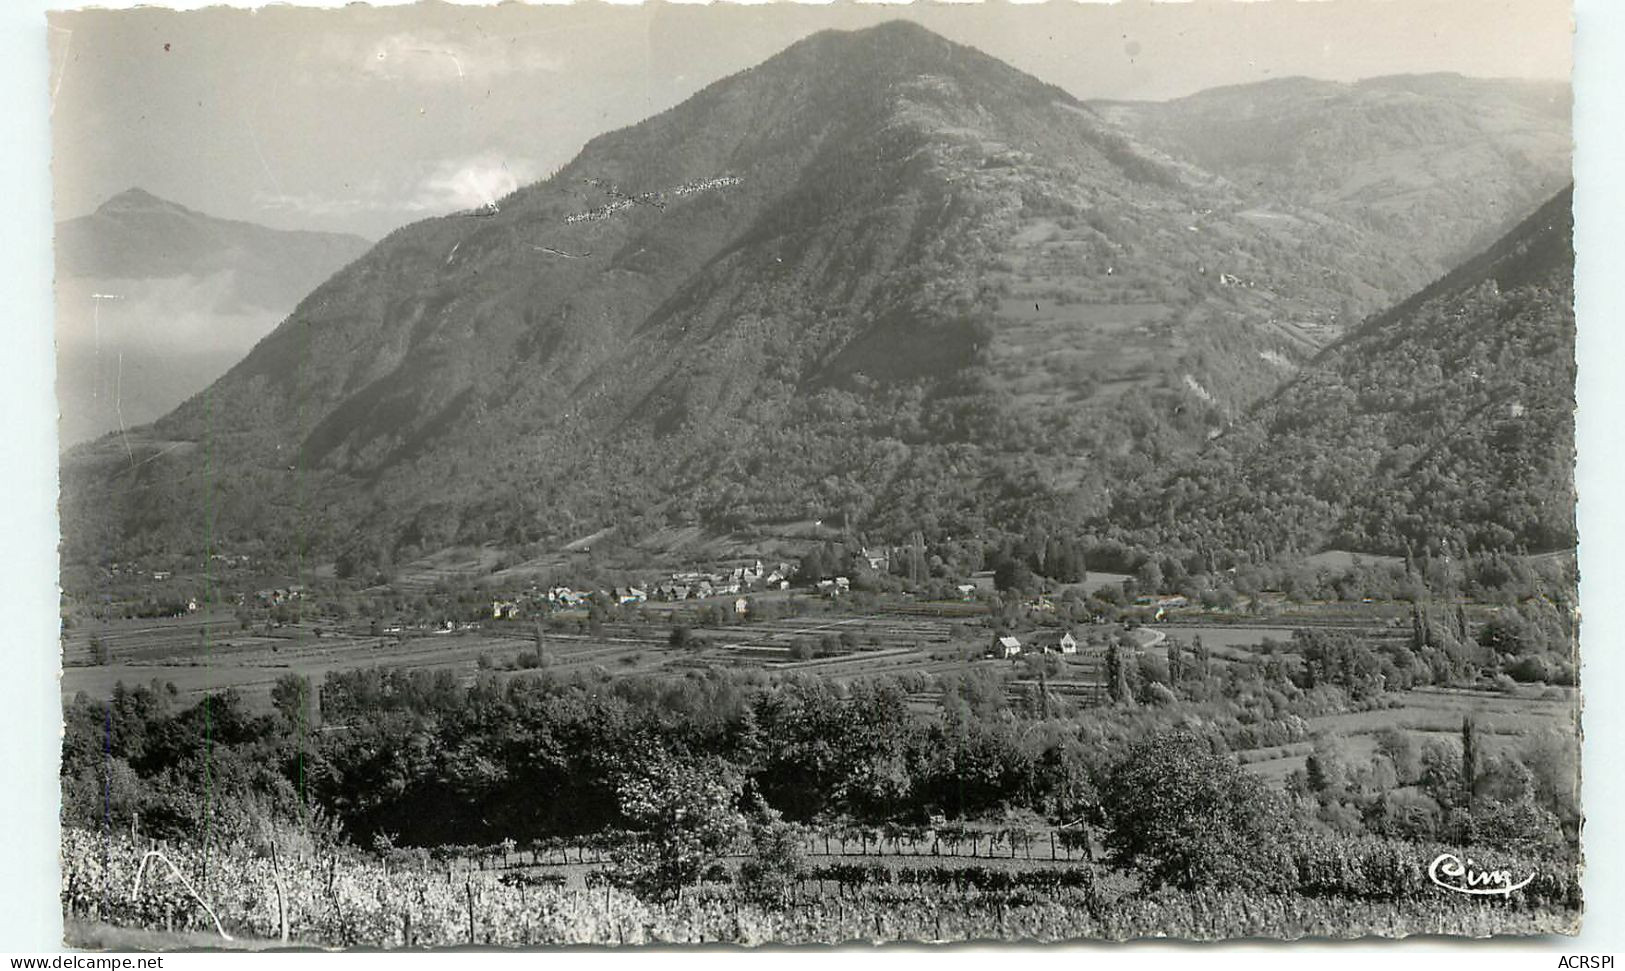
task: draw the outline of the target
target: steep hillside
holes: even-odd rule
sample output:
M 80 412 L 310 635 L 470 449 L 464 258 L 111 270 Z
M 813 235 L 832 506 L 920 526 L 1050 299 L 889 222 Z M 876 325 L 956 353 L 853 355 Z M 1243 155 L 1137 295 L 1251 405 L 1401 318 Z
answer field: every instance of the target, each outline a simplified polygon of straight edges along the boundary
M 1556 550 L 1573 548 L 1574 358 L 1572 191 L 1566 189 L 1487 251 L 1333 346 L 1294 380 L 1152 493 L 1121 500 L 1110 517 L 1138 540 L 1201 549 L 1313 550 L 1325 546 L 1384 553 L 1497 549 Z
M 1181 99 L 1157 103 L 1097 103 L 1095 108 L 1158 147 L 1284 204 L 1308 207 L 1415 253 L 1409 288 L 1414 290 L 1489 245 L 1570 181 L 1572 92 L 1561 82 L 1472 79 L 1450 74 L 1372 78 L 1351 84 L 1293 78 L 1209 90 Z
M 559 541 L 617 524 L 627 531 L 701 521 L 734 525 L 831 516 L 876 531 L 964 534 L 1099 511 L 1110 483 L 1140 477 L 1201 444 L 1364 311 L 1392 303 L 1416 251 L 1408 245 L 1371 246 L 1363 231 L 1306 208 L 1263 205 L 1243 189 L 1143 144 L 1064 92 L 908 23 L 817 35 L 641 124 L 596 138 L 559 174 L 499 201 L 498 211 L 434 219 L 402 229 L 323 285 L 218 384 L 140 434 L 73 453 L 65 464 L 64 517 L 83 556 L 134 543 L 190 549 L 266 536 L 290 552 L 364 545 L 393 556 L 467 540 Z
M 280 322 L 304 295 L 339 268 L 362 254 L 369 244 L 359 237 L 327 233 L 284 231 L 210 217 L 134 188 L 109 199 L 92 214 L 62 222 L 56 227 L 58 376 L 62 442 L 67 446 L 119 427 L 143 424 L 167 412 L 216 379 Z

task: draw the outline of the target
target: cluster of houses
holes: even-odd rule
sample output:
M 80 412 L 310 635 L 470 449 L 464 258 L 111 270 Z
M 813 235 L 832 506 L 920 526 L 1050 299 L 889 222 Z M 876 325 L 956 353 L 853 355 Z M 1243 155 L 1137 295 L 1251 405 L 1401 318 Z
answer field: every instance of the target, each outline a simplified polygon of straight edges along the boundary
M 582 590 L 578 591 L 564 585 L 557 585 L 548 589 L 545 595 L 548 604 L 556 607 L 567 608 L 581 606 L 586 606 L 599 591 Z M 621 588 L 617 588 L 613 595 L 621 594 Z
M 789 564 L 782 562 L 770 570 L 758 559 L 753 564 L 735 567 L 721 572 L 675 572 L 652 587 L 653 598 L 662 601 L 675 601 L 733 595 L 756 589 L 777 590 L 787 589 L 793 569 Z
M 864 561 L 870 569 L 879 572 L 887 572 L 890 568 L 890 550 L 885 548 L 872 549 L 864 547 L 857 556 Z
M 168 581 L 174 577 L 174 571 L 165 569 L 152 569 L 137 562 L 126 562 L 112 561 L 103 568 L 104 573 L 110 576 L 132 576 L 159 582 Z M 246 568 L 251 564 L 251 558 L 246 555 L 225 554 L 216 552 L 208 556 L 208 569 L 212 570 L 216 568 Z
M 285 588 L 265 589 L 256 591 L 254 598 L 260 604 L 273 606 L 304 599 L 306 591 L 304 587 L 296 585 Z
M 1010 634 L 995 634 L 988 651 L 988 656 L 998 658 L 1010 658 L 1026 654 L 1047 654 L 1074 655 L 1078 653 L 1079 643 L 1070 630 L 1058 632 L 1048 631 L 1035 632 L 1025 645 L 1018 637 Z
M 871 548 L 865 547 L 851 557 L 851 566 L 860 569 L 866 566 L 870 570 L 883 573 L 889 571 L 891 560 L 891 550 L 884 548 Z M 821 594 L 833 599 L 850 592 L 851 586 L 850 578 L 845 575 L 818 579 L 815 583 L 815 588 Z M 975 600 L 976 587 L 971 584 L 971 594 L 967 599 Z M 960 593 L 964 595 L 964 587 Z
M 850 591 L 850 579 L 844 576 L 839 576 L 834 578 L 818 580 L 815 586 L 820 593 L 830 597 L 835 597 Z
M 788 563 L 780 563 L 770 569 L 758 560 L 753 563 L 717 571 L 695 571 L 674 573 L 653 584 L 636 583 L 605 590 L 579 590 L 563 585 L 552 586 L 542 595 L 535 597 L 535 606 L 558 609 L 586 607 L 595 601 L 623 606 L 635 606 L 652 601 L 669 602 L 737 595 L 750 591 L 788 589 L 793 568 Z M 514 620 L 521 617 L 525 608 L 524 601 L 516 599 L 492 599 L 491 618 L 501 620 Z M 742 598 L 735 601 L 736 612 L 745 613 L 748 608 Z M 847 589 L 847 580 L 840 578 L 841 589 Z

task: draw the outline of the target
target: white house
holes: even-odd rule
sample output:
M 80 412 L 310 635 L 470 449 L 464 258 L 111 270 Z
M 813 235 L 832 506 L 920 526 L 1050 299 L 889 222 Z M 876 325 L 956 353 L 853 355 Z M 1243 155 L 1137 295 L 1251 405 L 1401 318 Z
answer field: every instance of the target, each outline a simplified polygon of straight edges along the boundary
M 1046 653 L 1058 653 L 1064 655 L 1075 655 L 1078 651 L 1078 642 L 1070 631 L 1065 631 L 1058 637 L 1053 637 L 1045 642 L 1044 649 Z
M 1008 658 L 1020 655 L 1023 649 L 1020 641 L 1015 636 L 1006 635 L 1002 636 L 996 636 L 990 650 L 991 657 Z
M 850 588 L 850 579 L 844 576 L 839 576 L 832 579 L 818 580 L 816 587 L 820 592 L 833 596 L 848 592 Z

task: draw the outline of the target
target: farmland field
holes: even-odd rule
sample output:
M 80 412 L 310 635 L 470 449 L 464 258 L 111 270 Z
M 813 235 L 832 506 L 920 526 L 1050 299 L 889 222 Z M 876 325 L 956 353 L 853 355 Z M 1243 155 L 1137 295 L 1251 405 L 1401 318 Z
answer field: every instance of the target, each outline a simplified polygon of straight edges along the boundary
M 476 630 L 415 630 L 372 635 L 367 625 L 325 625 L 309 622 L 243 630 L 230 613 L 218 611 L 166 620 L 122 620 L 81 626 L 64 639 L 63 696 L 108 697 L 116 683 L 172 682 L 181 695 L 192 697 L 233 686 L 257 708 L 268 707 L 269 691 L 278 678 L 293 671 L 319 680 L 329 673 L 384 665 L 456 671 L 468 683 L 479 674 L 482 655 L 491 662 L 490 674 L 501 678 L 504 666 L 523 652 L 537 650 L 535 623 L 520 621 L 486 621 Z M 694 626 L 695 646 L 677 651 L 667 642 L 674 605 L 648 605 L 638 621 L 605 623 L 594 633 L 544 632 L 541 647 L 547 669 L 560 675 L 600 668 L 619 674 L 691 670 L 708 666 L 808 672 L 837 680 L 914 672 L 929 674 L 1000 662 L 982 659 L 987 637 L 963 624 L 977 613 L 976 606 L 954 602 L 922 611 L 850 615 L 821 613 L 718 627 Z M 822 642 L 826 638 L 837 639 L 835 650 L 822 656 L 792 657 L 797 646 Z M 91 664 L 91 636 L 99 638 L 113 652 L 112 664 Z M 765 603 L 788 599 L 787 593 L 753 594 L 753 600 Z M 714 605 L 732 611 L 733 597 L 714 599 Z M 686 609 L 708 604 L 690 601 Z
M 539 651 L 540 666 L 557 675 L 593 672 L 626 675 L 715 669 L 814 674 L 838 682 L 898 675 L 932 676 L 977 670 L 1001 673 L 1012 692 L 1033 688 L 1017 661 L 986 658 L 988 635 L 979 603 L 890 600 L 867 612 L 841 612 L 801 595 L 778 591 L 751 595 L 755 604 L 797 605 L 808 613 L 716 626 L 692 625 L 693 645 L 677 650 L 668 640 L 674 617 L 709 606 L 731 612 L 734 598 L 644 605 L 626 619 L 571 631 L 546 628 L 538 647 L 535 621 L 485 621 L 456 630 L 379 629 L 376 624 L 304 622 L 243 627 L 232 613 L 221 608 L 169 619 L 127 619 L 82 623 L 64 635 L 62 696 L 108 697 L 115 686 L 170 682 L 185 699 L 232 687 L 256 710 L 269 710 L 271 687 L 290 671 L 319 681 L 330 673 L 385 666 L 451 671 L 465 684 L 481 676 L 504 678 L 532 669 L 515 664 L 522 653 Z M 1567 694 L 1551 699 L 1429 689 L 1396 694 L 1396 707 L 1314 719 L 1310 730 L 1343 737 L 1351 755 L 1369 756 L 1374 732 L 1395 723 L 1419 735 L 1457 732 L 1462 714 L 1473 711 L 1496 739 L 1567 725 L 1574 707 Z M 1269 624 L 1172 622 L 1128 629 L 1124 635 L 1145 654 L 1165 660 L 1170 637 L 1189 650 L 1197 638 L 1221 665 L 1250 661 L 1266 640 L 1290 645 L 1295 625 L 1286 618 Z M 1085 705 L 1102 704 L 1105 673 L 1099 655 L 1087 652 L 1063 659 L 1045 684 L 1049 692 Z M 1249 771 L 1278 780 L 1302 765 L 1307 749 L 1300 745 L 1276 753 L 1250 752 Z M 1325 618 L 1349 625 L 1361 616 L 1385 629 L 1387 607 L 1371 605 Z M 91 637 L 98 638 L 112 654 L 111 664 L 92 664 Z M 1122 580 L 1119 574 L 1091 574 L 1087 589 Z M 935 699 L 925 694 L 914 700 L 919 711 L 935 709 Z

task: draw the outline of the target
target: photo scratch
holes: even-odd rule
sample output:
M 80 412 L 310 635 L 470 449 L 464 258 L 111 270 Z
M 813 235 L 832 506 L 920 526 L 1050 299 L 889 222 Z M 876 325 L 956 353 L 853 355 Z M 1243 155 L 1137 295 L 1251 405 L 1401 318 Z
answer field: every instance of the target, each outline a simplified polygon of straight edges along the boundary
M 50 30 L 56 31 L 65 35 L 63 48 L 60 58 L 60 64 L 55 82 L 53 84 L 48 114 L 54 117 L 58 97 L 72 57 L 72 47 L 73 31 L 68 28 L 63 28 L 50 25 Z

